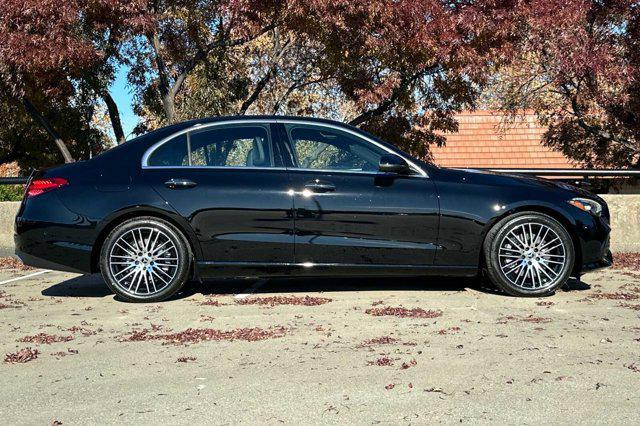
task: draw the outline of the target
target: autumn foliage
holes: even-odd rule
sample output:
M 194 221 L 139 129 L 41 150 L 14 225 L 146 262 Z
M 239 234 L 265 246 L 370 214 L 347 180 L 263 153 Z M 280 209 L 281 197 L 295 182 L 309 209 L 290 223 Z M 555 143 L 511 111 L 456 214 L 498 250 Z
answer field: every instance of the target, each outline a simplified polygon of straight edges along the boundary
M 421 158 L 429 159 L 429 144 L 444 144 L 446 133 L 456 131 L 455 112 L 480 106 L 504 109 L 514 115 L 531 108 L 549 129 L 544 142 L 583 164 L 634 166 L 638 159 L 640 93 L 639 14 L 636 2 L 629 0 L 592 1 L 584 0 L 487 0 L 456 2 L 438 0 L 314 1 L 200 0 L 132 0 L 0 0 L 0 160 L 25 160 L 44 150 L 36 161 L 47 164 L 61 161 L 57 151 L 64 153 L 65 159 L 84 158 L 106 146 L 110 132 L 119 143 L 125 139 L 117 106 L 108 91 L 118 68 L 126 68 L 140 122 L 138 133 L 180 120 L 216 115 L 262 113 L 312 115 L 338 119 L 369 130 Z M 56 144 L 42 145 L 41 139 L 55 140 Z M 28 127 L 34 122 L 40 126 L 38 132 Z M 106 116 L 108 126 L 96 119 Z

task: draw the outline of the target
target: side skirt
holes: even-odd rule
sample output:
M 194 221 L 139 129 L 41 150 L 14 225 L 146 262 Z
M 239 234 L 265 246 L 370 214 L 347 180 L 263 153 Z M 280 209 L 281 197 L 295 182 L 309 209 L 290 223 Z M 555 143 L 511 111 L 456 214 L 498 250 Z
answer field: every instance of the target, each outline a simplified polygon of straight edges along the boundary
M 324 264 L 302 263 L 268 263 L 246 262 L 196 262 L 197 275 L 201 278 L 244 278 L 249 277 L 253 278 L 298 277 L 356 277 L 379 276 L 431 276 L 454 277 L 472 277 L 478 274 L 478 266 L 404 265 L 373 265 L 351 264 Z

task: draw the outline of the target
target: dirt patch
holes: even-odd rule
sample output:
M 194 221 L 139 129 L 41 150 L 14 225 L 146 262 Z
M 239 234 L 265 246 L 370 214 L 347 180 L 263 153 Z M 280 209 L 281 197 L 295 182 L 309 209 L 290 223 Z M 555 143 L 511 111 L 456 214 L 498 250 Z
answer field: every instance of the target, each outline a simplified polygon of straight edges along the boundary
M 13 353 L 9 353 L 5 355 L 4 362 L 7 363 L 25 363 L 37 359 L 39 352 L 37 349 L 32 349 L 28 347 L 19 350 L 19 351 Z
M 620 300 L 624 300 L 628 301 L 633 300 L 640 298 L 640 295 L 634 293 L 624 292 L 609 292 L 611 293 L 603 292 L 599 292 L 588 296 L 592 299 L 597 299 Z
M 0 257 L 0 269 L 9 270 L 18 270 L 23 271 L 34 270 L 35 268 L 23 264 L 21 260 L 13 257 Z
M 394 316 L 402 318 L 436 318 L 442 316 L 442 312 L 438 310 L 425 310 L 421 308 L 414 308 L 410 309 L 401 307 L 390 307 L 388 306 L 383 308 L 371 308 L 366 310 L 365 313 L 374 316 Z
M 414 359 L 410 360 L 412 361 L 402 363 L 401 368 L 403 370 L 410 368 L 417 365 L 417 361 Z
M 281 337 L 288 331 L 283 327 L 267 329 L 262 329 L 257 328 L 240 328 L 226 331 L 209 328 L 202 329 L 190 328 L 180 332 L 163 334 L 152 334 L 151 330 L 147 329 L 139 331 L 133 331 L 127 338 L 121 339 L 121 341 L 136 342 L 142 341 L 159 340 L 164 341 L 165 344 L 184 344 L 197 343 L 205 341 L 232 341 L 236 340 L 251 341 L 257 341 Z
M 638 373 L 640 373 L 640 366 L 638 366 L 634 363 L 627 365 L 627 368 L 632 371 Z
M 375 365 L 376 366 L 393 366 L 393 359 L 392 359 L 388 357 L 382 357 L 373 361 L 369 361 L 368 360 L 367 365 L 371 366 Z
M 548 323 L 552 321 L 550 318 L 538 317 L 533 315 L 525 316 L 517 316 L 510 315 L 499 318 L 497 322 L 499 324 L 506 324 L 509 322 L 518 322 L 539 323 Z
M 438 330 L 436 333 L 440 335 L 454 334 L 459 332 L 461 329 L 462 328 L 455 326 L 457 327 L 451 327 L 444 329 Z
M 621 303 L 616 306 L 626 308 L 638 311 L 640 311 L 640 304 L 633 304 L 625 303 Z
M 66 331 L 73 333 L 79 333 L 86 337 L 93 335 L 94 335 L 98 332 L 85 327 L 79 326 L 73 326 L 71 327 L 66 329 Z
M 3 291 L 0 291 L 0 309 L 16 308 L 20 308 L 27 305 L 21 301 L 16 299 L 11 295 Z
M 371 346 L 382 345 L 393 344 L 398 342 L 398 340 L 389 336 L 382 336 L 380 337 L 367 340 L 366 340 L 359 345 L 361 347 L 367 347 Z
M 69 355 L 76 355 L 80 352 L 78 350 L 74 349 L 67 349 L 67 351 L 62 351 L 51 353 L 51 356 L 53 356 L 57 358 L 61 358 L 66 356 Z
M 640 270 L 640 253 L 614 253 L 613 256 L 614 261 L 613 266 L 614 269 L 627 269 Z
M 291 305 L 314 306 L 322 305 L 330 302 L 333 300 L 328 298 L 306 296 L 302 297 L 294 296 L 273 296 L 269 297 L 253 297 L 244 299 L 236 300 L 236 303 L 240 305 L 267 305 L 272 307 L 279 305 Z
M 16 341 L 25 343 L 46 344 L 51 344 L 59 342 L 67 342 L 72 340 L 75 338 L 72 336 L 64 336 L 48 334 L 43 332 L 35 335 L 26 336 Z

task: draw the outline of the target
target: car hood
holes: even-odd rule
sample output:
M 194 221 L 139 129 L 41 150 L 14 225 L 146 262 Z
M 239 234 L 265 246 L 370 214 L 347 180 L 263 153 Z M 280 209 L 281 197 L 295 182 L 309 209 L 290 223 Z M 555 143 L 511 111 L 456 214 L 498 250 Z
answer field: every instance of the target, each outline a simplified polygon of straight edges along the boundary
M 603 202 L 601 198 L 587 190 L 561 181 L 542 178 L 534 176 L 514 173 L 507 173 L 484 170 L 472 169 L 448 169 L 454 170 L 458 173 L 472 175 L 482 175 L 496 184 L 502 182 L 505 184 L 521 184 L 527 186 L 533 186 L 566 191 L 576 195 L 597 200 Z

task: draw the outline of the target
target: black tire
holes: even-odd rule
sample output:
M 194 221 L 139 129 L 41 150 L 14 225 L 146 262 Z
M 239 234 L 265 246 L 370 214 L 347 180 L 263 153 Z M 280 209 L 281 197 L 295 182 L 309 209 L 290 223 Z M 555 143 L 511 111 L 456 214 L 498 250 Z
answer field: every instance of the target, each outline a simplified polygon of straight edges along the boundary
M 180 290 L 188 280 L 192 259 L 190 246 L 183 233 L 170 223 L 159 218 L 146 216 L 129 219 L 118 225 L 109 233 L 102 245 L 100 256 L 100 269 L 105 282 L 112 291 L 125 301 L 148 303 L 166 300 Z M 140 242 L 140 247 L 136 241 L 131 241 L 132 236 Z M 160 262 L 167 262 L 166 266 L 160 266 Z M 132 274 L 130 284 L 126 279 Z
M 536 212 L 522 212 L 504 218 L 494 225 L 487 235 L 483 247 L 485 259 L 485 273 L 492 283 L 509 295 L 524 297 L 538 297 L 551 295 L 568 281 L 575 263 L 575 249 L 570 235 L 562 224 L 550 216 Z M 542 235 L 548 228 L 549 232 L 545 234 L 549 239 L 542 243 Z

